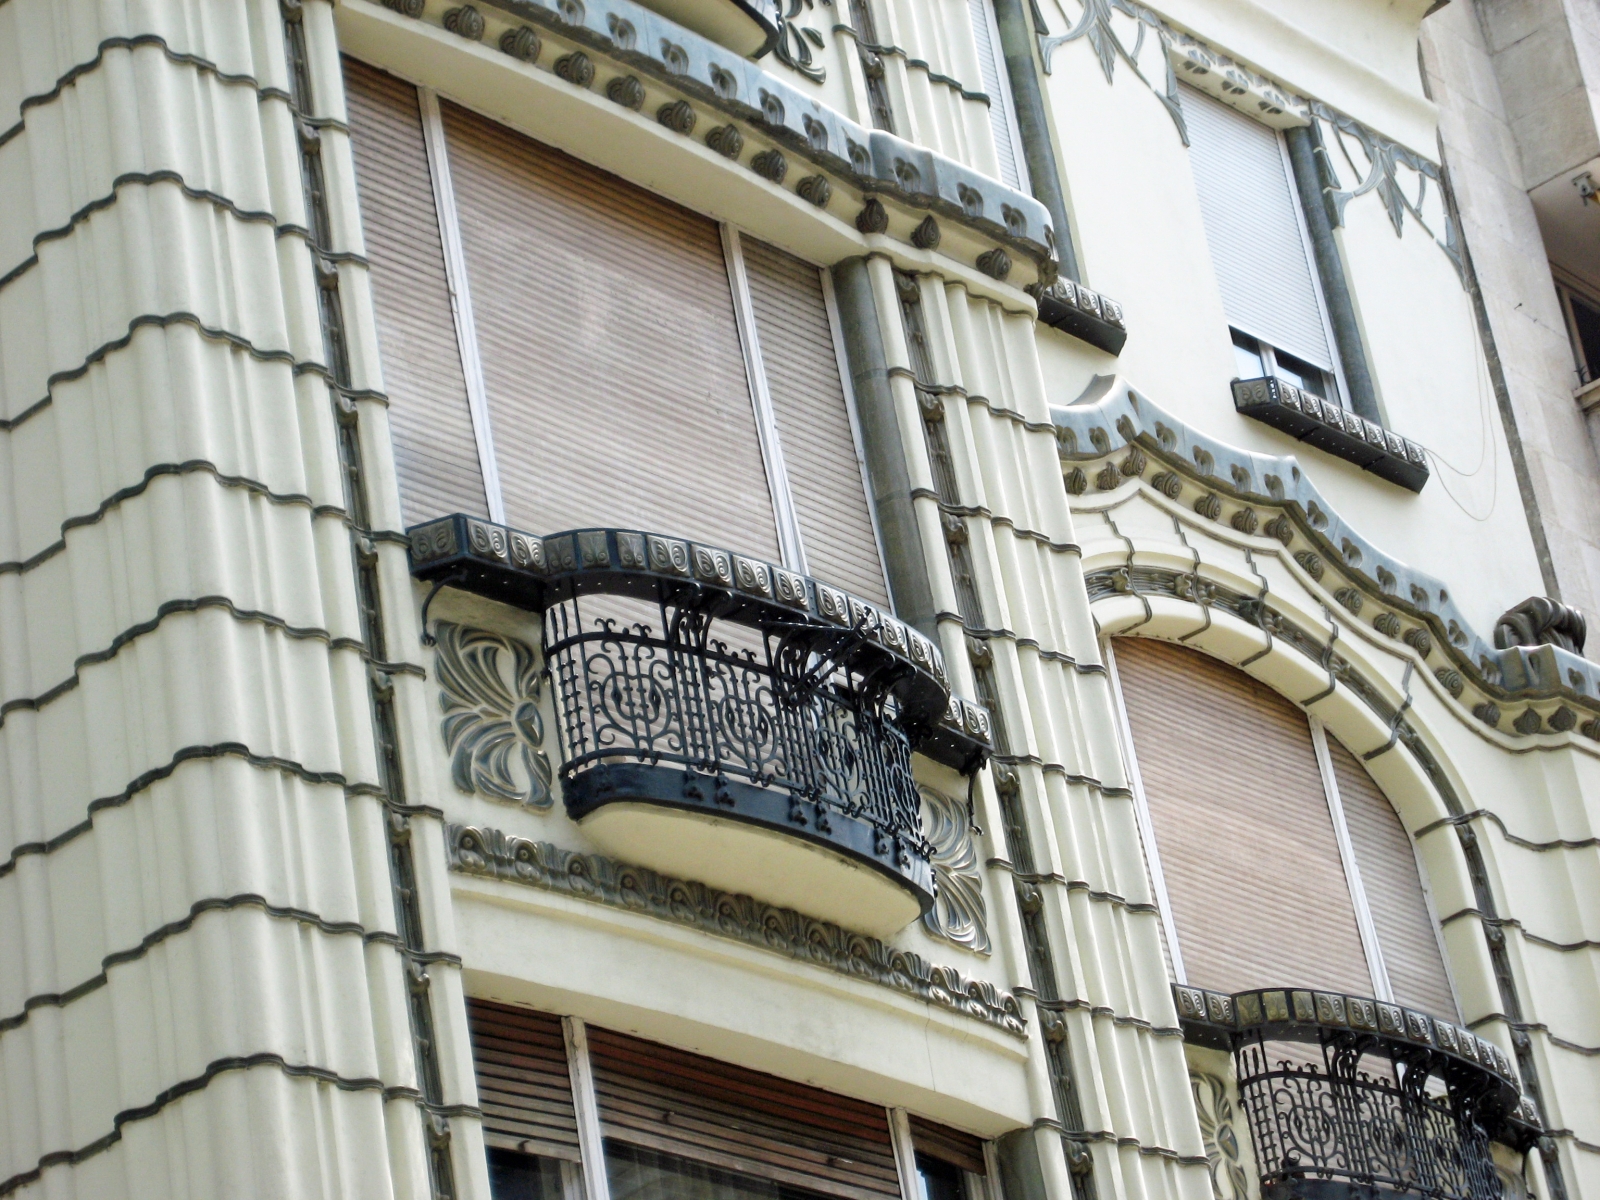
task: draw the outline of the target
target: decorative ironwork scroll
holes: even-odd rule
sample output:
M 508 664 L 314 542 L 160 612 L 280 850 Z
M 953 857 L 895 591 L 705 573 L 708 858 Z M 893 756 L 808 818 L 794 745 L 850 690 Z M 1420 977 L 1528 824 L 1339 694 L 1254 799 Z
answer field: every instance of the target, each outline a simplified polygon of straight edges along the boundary
M 728 780 L 788 793 L 791 819 L 799 827 L 814 819 L 800 805 L 812 806 L 816 830 L 827 833 L 828 812 L 855 818 L 924 860 L 933 852 L 923 833 L 920 798 L 911 774 L 911 745 L 896 719 L 898 703 L 883 672 L 852 666 L 852 651 L 860 635 L 846 628 L 823 638 L 813 626 L 770 621 L 759 631 L 736 625 L 722 628 L 712 608 L 695 606 L 692 596 L 669 599 L 664 592 L 654 600 L 576 595 L 549 608 L 545 618 L 545 656 L 555 682 L 564 747 L 560 775 L 566 788 L 592 768 L 628 763 L 679 768 L 686 775 L 685 787 L 700 787 L 720 801 Z
M 1446 1200 L 1500 1200 L 1501 1188 L 1471 1089 L 1455 1084 L 1430 1089 L 1431 1065 L 1426 1057 L 1376 1056 L 1372 1039 L 1337 1035 L 1322 1041 L 1322 1063 L 1273 1062 L 1264 1039 L 1242 1043 L 1236 1053 L 1241 1104 L 1247 1115 L 1265 1197 L 1301 1194 L 1306 1181 L 1326 1181 L 1364 1190 L 1376 1188 Z

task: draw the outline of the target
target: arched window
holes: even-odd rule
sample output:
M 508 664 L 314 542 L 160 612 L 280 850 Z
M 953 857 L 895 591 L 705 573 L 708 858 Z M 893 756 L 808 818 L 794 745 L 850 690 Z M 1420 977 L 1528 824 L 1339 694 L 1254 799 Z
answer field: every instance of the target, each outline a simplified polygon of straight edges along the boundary
M 1246 674 L 1190 649 L 1146 639 L 1121 638 L 1114 643 L 1114 661 L 1130 739 L 1129 762 L 1148 840 L 1147 855 L 1163 908 L 1173 972 L 1180 982 L 1227 992 L 1278 986 L 1310 987 L 1375 996 L 1455 1020 L 1457 1010 L 1411 841 L 1394 810 L 1359 759 L 1300 709 Z

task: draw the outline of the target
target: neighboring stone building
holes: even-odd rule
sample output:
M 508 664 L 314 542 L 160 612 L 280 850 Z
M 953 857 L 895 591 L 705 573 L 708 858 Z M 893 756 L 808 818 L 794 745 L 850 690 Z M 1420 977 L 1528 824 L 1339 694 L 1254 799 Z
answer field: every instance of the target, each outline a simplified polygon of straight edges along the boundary
M 1584 657 L 1584 614 L 1600 611 L 1600 470 L 1587 428 L 1599 365 L 1598 16 L 1592 0 L 1162 0 L 473 0 L 0 0 L 0 1197 L 646 1200 L 1600 1200 L 1600 668 Z

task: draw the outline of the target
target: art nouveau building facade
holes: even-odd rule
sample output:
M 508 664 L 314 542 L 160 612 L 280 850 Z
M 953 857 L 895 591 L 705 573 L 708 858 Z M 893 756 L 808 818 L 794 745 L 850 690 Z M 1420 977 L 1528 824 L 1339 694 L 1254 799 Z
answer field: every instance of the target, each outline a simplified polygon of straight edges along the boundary
M 1419 0 L 965 0 L 473 0 L 0 0 L 0 1196 L 650 1200 L 1230 1200 L 1600 1195 L 1600 670 L 1581 653 L 1600 578 L 1600 472 L 1589 436 L 1600 201 L 1590 203 L 1599 34 L 1591 5 Z

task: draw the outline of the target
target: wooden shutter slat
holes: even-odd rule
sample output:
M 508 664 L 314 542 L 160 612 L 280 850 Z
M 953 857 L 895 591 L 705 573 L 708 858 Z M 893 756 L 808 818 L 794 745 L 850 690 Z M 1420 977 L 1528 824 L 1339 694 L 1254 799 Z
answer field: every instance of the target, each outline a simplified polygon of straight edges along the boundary
M 493 1145 L 574 1160 L 579 1157 L 577 1127 L 560 1017 L 480 1000 L 468 999 L 468 1019 L 486 1140 Z
M 460 358 L 416 88 L 355 60 L 345 59 L 344 70 L 351 135 L 382 366 L 404 520 L 407 525 L 456 510 L 482 515 L 488 511 Z
M 899 1200 L 899 1186 L 885 1112 L 877 1106 L 591 1026 L 589 1044 L 602 1125 L 607 1138 L 851 1200 Z
M 1306 719 L 1301 711 L 1253 678 L 1195 651 L 1148 639 L 1118 638 L 1114 647 L 1136 756 L 1151 815 L 1188 983 L 1230 992 L 1270 986 L 1313 986 L 1370 996 L 1372 985 Z
M 1389 980 L 1397 1002 L 1451 1020 L 1458 1020 L 1458 1011 L 1420 877 L 1412 842 L 1394 809 L 1360 761 L 1330 734 L 1328 744 L 1344 813 Z
M 788 478 L 810 573 L 876 603 L 887 605 L 888 596 L 818 269 L 756 238 L 740 238 L 762 356 Z
M 444 104 L 443 111 L 501 482 L 509 523 L 538 532 L 594 525 L 620 525 L 697 538 L 767 558 L 777 557 L 776 530 L 717 224 L 459 107 Z

